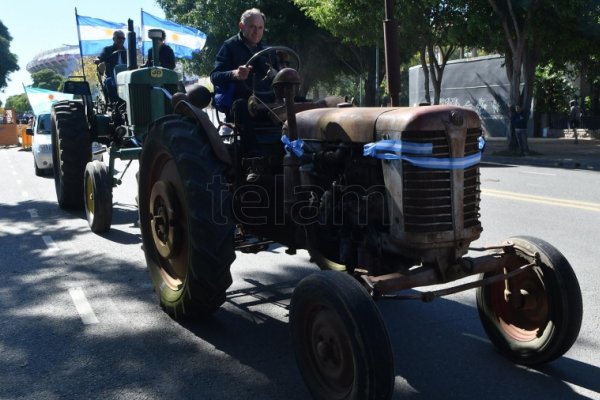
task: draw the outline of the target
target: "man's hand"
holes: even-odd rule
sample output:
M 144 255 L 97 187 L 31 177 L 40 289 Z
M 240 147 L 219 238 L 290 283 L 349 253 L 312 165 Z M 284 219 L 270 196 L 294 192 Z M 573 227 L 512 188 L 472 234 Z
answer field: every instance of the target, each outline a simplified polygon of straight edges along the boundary
M 232 71 L 234 79 L 239 80 L 246 80 L 252 70 L 252 66 L 250 65 L 248 66 L 242 65 L 238 67 L 238 69 Z

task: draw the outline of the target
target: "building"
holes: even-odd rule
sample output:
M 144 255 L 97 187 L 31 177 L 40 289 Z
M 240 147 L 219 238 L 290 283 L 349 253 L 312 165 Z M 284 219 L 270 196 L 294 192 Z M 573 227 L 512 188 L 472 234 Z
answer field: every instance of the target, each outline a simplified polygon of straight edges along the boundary
M 36 55 L 26 66 L 26 70 L 30 73 L 38 72 L 44 69 L 49 69 L 65 77 L 71 75 L 80 65 L 80 53 L 78 45 L 65 45 L 65 46 L 42 52 Z
M 504 65 L 504 57 L 499 55 L 493 55 L 448 61 L 443 76 L 440 97 L 440 104 L 450 104 L 466 107 L 477 111 L 482 121 L 483 129 L 487 135 L 497 137 L 507 137 L 509 126 L 509 84 Z M 424 79 L 422 66 L 414 66 L 409 69 L 409 104 L 417 105 L 425 101 Z M 430 98 L 433 98 L 433 87 L 430 83 Z M 533 124 L 529 120 L 528 127 L 531 134 Z M 530 119 L 533 113 L 529 113 Z

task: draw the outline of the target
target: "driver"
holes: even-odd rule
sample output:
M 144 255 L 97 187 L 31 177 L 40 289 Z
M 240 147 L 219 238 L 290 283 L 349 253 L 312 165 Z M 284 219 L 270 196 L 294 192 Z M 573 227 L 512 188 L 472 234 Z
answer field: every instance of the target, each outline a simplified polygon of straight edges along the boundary
M 119 99 L 117 94 L 116 85 L 114 74 L 114 69 L 116 65 L 126 63 L 126 50 L 124 46 L 125 38 L 125 34 L 120 30 L 115 30 L 113 33 L 113 45 L 111 45 L 104 47 L 101 54 L 94 61 L 95 64 L 105 63 L 105 71 L 104 69 L 105 78 L 104 82 L 108 92 L 109 98 L 113 101 L 118 101 Z
M 243 12 L 240 19 L 239 26 L 240 30 L 238 34 L 226 40 L 218 52 L 214 68 L 210 75 L 211 81 L 215 87 L 215 107 L 220 111 L 226 113 L 226 121 L 232 121 L 231 109 L 235 100 L 240 99 L 244 100 L 244 109 L 247 100 L 252 93 L 250 89 L 253 88 L 257 91 L 266 93 L 257 96 L 264 102 L 274 101 L 271 89 L 271 79 L 267 77 L 270 66 L 277 69 L 277 60 L 275 52 L 267 52 L 249 65 L 245 65 L 254 54 L 268 47 L 262 41 L 265 28 L 266 17 L 258 8 L 252 8 Z

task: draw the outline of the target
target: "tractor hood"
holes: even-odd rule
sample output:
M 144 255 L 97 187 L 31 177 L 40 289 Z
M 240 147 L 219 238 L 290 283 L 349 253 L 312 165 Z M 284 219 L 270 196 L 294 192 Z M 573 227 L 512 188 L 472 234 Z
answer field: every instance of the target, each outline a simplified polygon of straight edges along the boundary
M 442 105 L 433 106 L 384 108 L 350 107 L 346 108 L 326 108 L 309 110 L 298 113 L 296 117 L 299 138 L 305 140 L 354 142 L 355 143 L 367 143 L 379 140 L 386 135 L 397 137 L 399 132 L 410 131 L 439 131 L 446 130 L 449 124 L 460 125 L 467 129 L 480 128 L 480 122 L 476 113 L 469 109 L 454 106 Z

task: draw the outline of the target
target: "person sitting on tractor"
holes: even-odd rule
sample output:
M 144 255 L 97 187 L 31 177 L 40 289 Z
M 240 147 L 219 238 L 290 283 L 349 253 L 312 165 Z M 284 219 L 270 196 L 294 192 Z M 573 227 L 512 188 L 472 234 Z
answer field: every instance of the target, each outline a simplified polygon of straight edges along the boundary
M 171 47 L 164 43 L 166 36 L 165 30 L 160 30 L 162 34 L 162 38 L 158 40 L 159 50 L 159 62 L 161 67 L 173 70 L 175 67 L 175 57 L 173 49 Z M 153 48 L 151 47 L 147 53 L 147 59 L 146 63 L 141 66 L 143 67 L 148 67 L 153 66 Z
M 261 94 L 256 95 L 264 102 L 272 102 L 274 98 L 271 88 L 271 82 L 273 74 L 268 72 L 278 69 L 277 56 L 275 52 L 267 52 L 251 65 L 247 65 L 248 60 L 256 53 L 267 48 L 262 39 L 265 29 L 266 17 L 259 9 L 254 8 L 243 11 L 239 23 L 239 32 L 225 41 L 217 54 L 214 70 L 210 73 L 211 81 L 215 87 L 215 108 L 219 111 L 225 113 L 227 122 L 238 121 L 244 125 L 245 137 L 242 139 L 244 150 L 252 151 L 256 149 L 256 138 L 253 133 L 254 122 L 248 111 L 247 102 L 253 89 Z
M 116 88 L 116 83 L 114 75 L 114 69 L 117 64 L 126 64 L 126 50 L 124 46 L 125 34 L 120 29 L 113 32 L 113 45 L 111 45 L 104 47 L 100 56 L 93 61 L 97 65 L 104 62 L 104 84 L 106 88 L 108 96 L 111 101 L 118 101 L 119 99 Z

